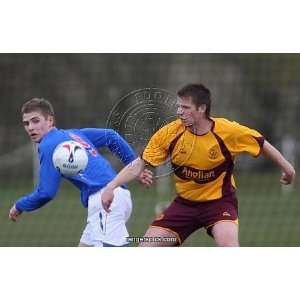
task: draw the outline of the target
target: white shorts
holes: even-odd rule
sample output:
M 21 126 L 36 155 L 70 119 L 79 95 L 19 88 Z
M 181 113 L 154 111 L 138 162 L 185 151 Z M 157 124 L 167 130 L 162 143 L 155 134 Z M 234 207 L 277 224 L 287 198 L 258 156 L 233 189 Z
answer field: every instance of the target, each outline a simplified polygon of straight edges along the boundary
M 122 246 L 127 244 L 128 230 L 127 232 L 126 223 L 130 216 L 132 211 L 132 206 L 131 195 L 129 190 L 118 187 L 114 191 L 114 199 L 110 208 L 112 212 L 108 213 L 102 207 L 101 196 L 102 190 L 94 194 L 90 195 L 88 203 L 88 211 L 87 224 L 83 232 L 80 242 L 86 245 L 101 247 L 105 245 L 118 246 Z

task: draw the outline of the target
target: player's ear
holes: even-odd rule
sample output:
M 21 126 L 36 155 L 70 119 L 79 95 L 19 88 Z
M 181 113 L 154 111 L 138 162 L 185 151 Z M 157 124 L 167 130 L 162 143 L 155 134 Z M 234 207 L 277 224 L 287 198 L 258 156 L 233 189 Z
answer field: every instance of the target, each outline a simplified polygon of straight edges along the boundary
M 47 118 L 51 125 L 54 126 L 54 117 L 50 115 L 48 115 Z
M 201 104 L 198 108 L 197 110 L 200 112 L 205 113 L 207 108 L 206 104 Z

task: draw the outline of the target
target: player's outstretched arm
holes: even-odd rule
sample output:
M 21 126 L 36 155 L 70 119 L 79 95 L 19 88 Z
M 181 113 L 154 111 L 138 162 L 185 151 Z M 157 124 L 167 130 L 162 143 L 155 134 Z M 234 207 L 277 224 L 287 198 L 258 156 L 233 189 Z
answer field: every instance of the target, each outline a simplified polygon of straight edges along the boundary
M 120 171 L 116 177 L 106 186 L 101 195 L 101 199 L 103 207 L 108 213 L 110 210 L 109 208 L 113 200 L 114 195 L 113 194 L 114 189 L 135 179 L 139 177 L 142 172 L 143 172 L 145 165 L 144 161 L 140 158 L 137 158 Z
M 281 183 L 286 185 L 292 183 L 295 177 L 295 171 L 294 167 L 290 164 L 278 150 L 268 142 L 265 140 L 263 145 L 262 152 L 264 156 L 270 159 L 277 165 L 281 168 L 282 172 L 282 173 L 280 181 Z

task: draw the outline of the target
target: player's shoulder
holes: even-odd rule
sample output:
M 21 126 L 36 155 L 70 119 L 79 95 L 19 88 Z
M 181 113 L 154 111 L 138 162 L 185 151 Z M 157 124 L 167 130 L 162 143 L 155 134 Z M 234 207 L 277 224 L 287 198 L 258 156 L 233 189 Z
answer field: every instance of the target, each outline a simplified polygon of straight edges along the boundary
M 211 117 L 211 118 L 215 123 L 217 125 L 223 125 L 227 126 L 225 125 L 229 126 L 235 122 L 236 121 L 233 121 L 223 117 Z
M 180 131 L 185 129 L 183 123 L 182 125 L 182 121 L 180 119 L 176 119 L 176 120 L 169 123 L 164 126 L 157 131 L 156 133 L 167 133 L 173 135 L 171 134 L 176 134 Z
M 56 146 L 62 142 L 68 139 L 66 135 L 66 130 L 55 128 L 54 128 L 46 134 L 41 141 L 39 145 L 39 151 L 44 152 L 46 152 L 53 151 Z
M 236 121 L 232 121 L 224 118 L 211 118 L 215 121 L 214 132 L 217 134 L 221 137 L 225 138 L 227 137 L 231 137 L 234 135 L 239 135 L 248 134 L 250 130 L 252 133 L 253 134 L 261 135 L 254 130 L 246 126 L 241 124 Z
M 233 130 L 239 126 L 241 125 L 238 122 L 230 120 L 226 118 L 217 117 L 213 117 L 211 118 L 214 122 L 214 127 L 215 131 Z
M 167 124 L 161 128 L 153 134 L 150 140 L 151 144 L 155 143 L 161 145 L 163 145 L 167 147 L 179 134 L 185 130 L 185 129 L 180 119 L 171 122 Z

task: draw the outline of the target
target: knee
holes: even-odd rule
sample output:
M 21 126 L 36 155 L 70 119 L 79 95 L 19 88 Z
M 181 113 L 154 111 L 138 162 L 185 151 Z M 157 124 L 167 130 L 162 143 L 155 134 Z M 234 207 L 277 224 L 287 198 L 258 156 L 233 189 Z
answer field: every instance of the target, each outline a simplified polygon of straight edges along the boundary
M 216 245 L 219 247 L 239 247 L 239 241 L 233 238 L 232 239 L 228 238 L 223 238 L 225 239 L 214 240 L 216 241 Z
M 163 228 L 151 227 L 147 230 L 147 231 L 144 236 L 140 242 L 139 246 L 142 247 L 169 247 L 177 245 L 177 238 L 176 234 L 169 231 Z

